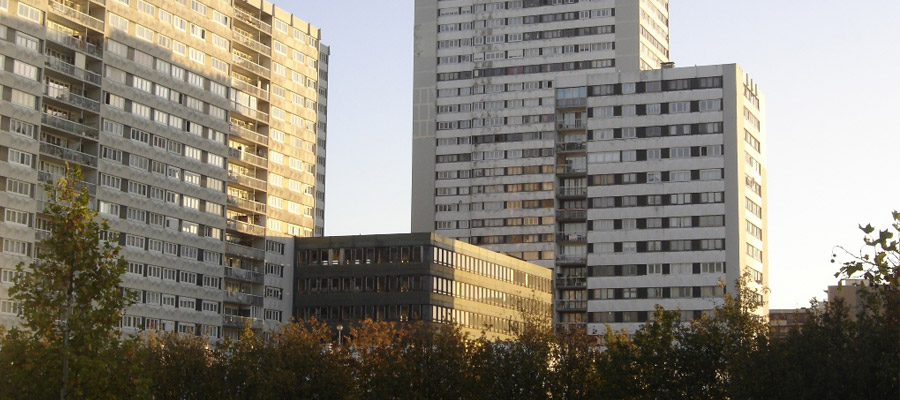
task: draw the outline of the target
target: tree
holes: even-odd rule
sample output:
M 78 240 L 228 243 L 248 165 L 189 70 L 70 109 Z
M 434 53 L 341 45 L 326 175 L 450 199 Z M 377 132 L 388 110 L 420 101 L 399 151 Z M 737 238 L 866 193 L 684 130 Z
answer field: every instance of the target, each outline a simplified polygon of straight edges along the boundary
M 128 394 L 130 398 L 139 395 L 131 390 L 116 392 L 119 388 L 138 389 L 144 387 L 137 375 L 129 375 L 138 351 L 137 342 L 120 340 L 117 327 L 125 307 L 130 304 L 130 299 L 122 294 L 119 284 L 127 264 L 119 255 L 119 247 L 115 245 L 116 235 L 110 232 L 106 221 L 98 219 L 98 212 L 90 208 L 90 195 L 81 182 L 83 177 L 79 167 L 69 167 L 65 177 L 44 186 L 49 200 L 44 212 L 48 218 L 51 236 L 40 243 L 39 256 L 26 268 L 23 262 L 17 265 L 17 278 L 9 293 L 21 306 L 20 316 L 28 333 L 12 332 L 7 335 L 4 346 L 20 347 L 28 350 L 27 356 L 35 356 L 42 351 L 50 351 L 61 360 L 59 382 L 42 382 L 45 388 L 58 387 L 60 399 L 70 394 L 77 397 L 106 398 Z M 45 371 L 48 378 L 57 376 L 53 371 Z M 58 364 L 50 361 L 47 367 Z

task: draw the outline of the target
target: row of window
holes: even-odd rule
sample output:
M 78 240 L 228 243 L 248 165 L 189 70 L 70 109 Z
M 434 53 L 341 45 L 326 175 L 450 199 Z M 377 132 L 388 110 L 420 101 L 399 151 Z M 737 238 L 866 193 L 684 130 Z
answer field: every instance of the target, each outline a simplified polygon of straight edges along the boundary
M 649 218 L 602 219 L 588 222 L 588 230 L 604 231 L 621 230 L 665 229 L 680 228 L 703 227 L 719 227 L 724 226 L 725 220 L 724 215 L 708 215 L 706 216 L 685 216 L 662 218 L 663 217 Z
M 552 234 L 531 234 L 509 235 L 472 236 L 471 241 L 472 244 L 481 245 L 511 244 L 536 243 L 555 243 L 555 236 Z M 553 259 L 553 253 L 542 252 L 540 259 Z M 460 229 L 466 229 L 469 221 L 457 221 L 460 225 Z
M 670 252 L 689 251 L 706 251 L 725 250 L 725 239 L 687 239 L 685 240 L 658 240 L 623 242 L 608 242 L 592 243 L 588 244 L 588 252 L 597 254 L 618 253 Z
M 152 278 L 183 283 L 189 285 L 193 285 L 216 289 L 221 289 L 222 278 L 208 275 L 199 274 L 187 271 L 181 271 L 170 268 L 134 262 L 127 262 L 126 274 L 134 275 L 147 278 Z
M 719 180 L 723 179 L 724 169 L 687 170 L 653 172 L 631 173 L 605 174 L 595 175 L 589 176 L 589 186 L 597 186 L 669 182 L 680 182 L 714 180 Z
M 438 89 L 437 96 L 443 98 L 449 97 L 466 96 L 489 93 L 513 92 L 545 89 L 553 87 L 553 81 L 529 81 L 503 84 L 496 84 L 492 83 L 486 84 L 475 84 L 472 86 L 462 87 L 446 88 Z
M 659 287 L 637 288 L 616 288 L 592 289 L 588 291 L 588 300 L 618 300 L 641 299 L 665 299 L 688 298 L 721 298 L 725 292 L 724 287 L 714 286 L 696 286 L 692 287 Z
M 198 113 L 209 115 L 218 120 L 226 121 L 226 110 L 224 109 L 171 89 L 163 85 L 132 74 L 128 74 L 121 70 L 107 65 L 105 69 L 105 78 L 126 85 L 130 82 L 130 86 L 144 92 L 186 107 Z M 154 115 L 154 121 L 164 125 L 173 126 L 178 128 L 182 125 L 179 121 L 183 118 L 158 111 L 158 115 Z M 120 96 L 107 93 L 104 101 L 110 106 L 125 111 L 127 101 Z M 188 72 L 188 83 L 202 88 L 203 80 L 202 76 Z
M 449 250 L 437 247 L 432 247 L 433 251 L 432 256 L 432 261 L 437 264 L 446 266 L 494 279 L 512 283 L 543 292 L 549 293 L 551 289 L 551 283 L 550 279 L 540 277 L 484 260 L 462 254 Z
M 550 73 L 581 70 L 605 68 L 611 68 L 615 66 L 615 59 L 601 59 L 599 60 L 590 60 L 559 63 L 540 64 L 524 66 L 516 66 L 496 68 L 477 69 L 469 71 L 442 73 L 437 73 L 437 81 L 441 82 L 445 81 L 464 80 L 486 77 L 509 76 L 526 74 L 545 73 Z
M 365 276 L 343 277 L 325 277 L 303 278 L 297 279 L 297 293 L 301 294 L 312 293 L 378 293 L 424 291 L 423 277 L 419 275 L 391 275 L 389 276 Z
M 550 157 L 554 155 L 554 148 L 540 148 L 538 149 L 529 149 L 503 150 L 477 152 L 457 154 L 436 155 L 436 163 L 461 162 L 488 160 L 514 159 L 525 158 Z
M 463 103 L 447 105 L 437 105 L 438 114 L 490 110 L 494 110 L 511 109 L 527 107 L 537 107 L 545 104 L 542 98 L 532 98 L 528 99 L 523 99 L 501 100 L 482 102 Z M 499 84 L 495 85 L 479 86 L 482 87 L 492 87 L 496 86 L 502 88 L 510 85 Z M 496 89 L 502 92 L 504 90 Z M 462 122 L 457 122 L 458 125 Z
M 219 338 L 221 333 L 221 328 L 220 326 L 183 322 L 131 315 L 124 315 L 119 326 L 122 328 L 140 330 L 166 332 L 176 332 L 184 334 L 198 335 L 213 338 Z
M 642 161 L 666 159 L 679 159 L 697 157 L 710 157 L 723 155 L 723 145 L 708 145 L 703 146 L 660 148 L 641 150 L 630 150 L 599 152 L 592 152 L 587 155 L 587 163 L 612 163 Z
M 486 134 L 470 136 L 445 137 L 437 138 L 436 144 L 440 146 L 459 145 L 497 143 L 508 143 L 539 140 L 552 140 L 556 137 L 556 132 L 547 131 L 542 132 L 531 132 L 500 134 Z
M 333 322 L 344 321 L 360 321 L 365 319 L 369 319 L 377 321 L 400 321 L 402 322 L 422 320 L 422 315 L 423 305 L 412 305 L 404 304 L 402 305 L 393 304 L 389 305 L 368 305 L 334 306 L 302 307 L 297 310 L 299 316 L 305 320 L 309 320 L 314 318 L 319 321 Z
M 99 201 L 99 210 L 105 217 L 120 218 L 139 223 L 162 227 L 166 229 L 193 235 L 210 238 L 218 241 L 222 241 L 222 230 L 218 228 L 207 226 L 192 222 L 144 210 L 131 206 L 126 206 L 105 201 Z
M 589 276 L 596 277 L 633 276 L 656 275 L 681 275 L 704 274 L 722 274 L 726 273 L 726 266 L 725 262 L 697 262 L 693 263 L 664 263 L 633 265 L 611 265 L 589 266 Z
M 514 17 L 502 18 L 480 19 L 470 22 L 466 22 L 454 24 L 441 24 L 437 27 L 439 32 L 470 30 L 474 29 L 495 28 L 506 26 L 511 26 L 541 23 L 549 23 L 561 21 L 570 21 L 597 18 L 609 17 L 614 15 L 614 9 L 610 8 L 604 9 L 585 10 L 574 12 L 540 14 Z M 462 7 L 447 8 L 443 8 L 438 11 L 438 16 L 466 14 L 472 13 L 472 7 L 480 7 L 484 12 L 485 4 Z M 489 11 L 495 11 L 500 9 L 492 9 Z M 502 3 L 490 3 L 493 4 L 504 4 Z M 512 3 L 522 3 L 521 1 Z
M 145 157 L 104 146 L 102 146 L 100 153 L 102 159 L 115 163 L 125 165 L 143 172 L 149 172 L 165 176 L 174 181 L 182 182 L 199 187 L 205 187 L 219 193 L 223 192 L 224 188 L 224 184 L 222 180 L 217 179 L 206 176 L 172 165 L 168 165 Z M 147 185 L 136 186 L 134 191 L 140 195 L 147 196 Z M 189 148 L 195 153 L 195 157 L 200 157 L 200 149 Z M 133 185 L 142 185 L 134 181 Z
M 32 243 L 23 241 L 5 238 L 0 238 L 3 243 L 3 254 L 10 255 L 22 256 L 31 257 L 33 248 Z
M 554 207 L 554 199 L 539 199 L 537 200 L 514 200 L 495 202 L 478 202 L 470 203 L 456 202 L 452 204 L 437 204 L 434 209 L 438 212 L 477 211 L 497 211 L 502 210 L 552 208 Z
M 588 322 L 593 323 L 643 323 L 648 322 L 652 317 L 655 311 L 623 311 L 621 312 L 592 312 L 588 313 Z M 698 319 L 705 315 L 711 318 L 712 314 L 712 310 L 680 310 L 680 321 L 685 322 Z
M 553 165 L 533 165 L 529 166 L 502 167 L 490 168 L 482 168 L 462 170 L 436 171 L 436 180 L 457 179 L 465 179 L 485 177 L 508 176 L 530 175 L 537 174 L 552 174 L 555 170 Z
M 486 185 L 481 185 L 454 187 L 448 187 L 436 188 L 435 193 L 436 196 L 449 196 L 479 194 L 512 193 L 524 192 L 547 191 L 552 191 L 554 186 L 553 182 L 536 182 L 534 183 L 502 184 Z
M 221 216 L 224 208 L 221 204 L 203 200 L 176 192 L 134 181 L 103 173 L 100 173 L 99 185 L 108 188 L 123 191 L 130 194 L 141 197 L 148 197 L 153 200 L 198 211 L 209 213 L 214 215 Z
M 479 52 L 459 55 L 441 56 L 437 58 L 437 64 L 452 64 L 476 62 L 553 56 L 554 55 L 608 51 L 615 50 L 615 42 L 599 42 L 574 45 L 566 45 L 508 50 L 501 50 L 486 52 Z M 521 38 L 523 34 L 509 34 L 505 35 L 507 41 L 517 41 L 513 38 Z M 460 42 L 458 40 L 445 42 Z M 490 36 L 484 39 L 494 38 Z M 475 38 L 477 43 L 479 38 Z
M 479 118 L 451 121 L 442 121 L 436 122 L 437 130 L 466 129 L 473 128 L 490 127 L 534 124 L 552 122 L 555 120 L 554 114 L 539 114 L 535 115 L 529 115 L 502 117 L 497 117 Z
M 198 261 L 214 265 L 221 265 L 222 259 L 222 253 L 212 251 L 166 241 L 130 234 L 123 234 L 119 244 L 124 246 L 130 248 L 177 257 L 193 261 Z
M 588 118 L 601 118 L 625 116 L 662 115 L 683 113 L 700 112 L 720 111 L 722 108 L 722 99 L 708 99 L 706 100 L 681 101 L 666 103 L 640 104 L 634 105 L 610 106 L 604 106 L 588 108 Z
M 717 134 L 723 132 L 723 125 L 720 121 L 710 123 L 689 124 L 656 126 L 612 128 L 593 130 L 588 130 L 587 135 L 587 139 L 597 141 L 620 139 L 645 138 L 667 136 L 701 135 L 702 134 Z
M 549 314 L 551 311 L 551 305 L 546 303 L 541 303 L 535 299 L 511 294 L 497 290 L 441 277 L 432 276 L 431 289 L 432 293 L 440 294 L 473 301 L 484 304 L 505 308 L 522 312 Z

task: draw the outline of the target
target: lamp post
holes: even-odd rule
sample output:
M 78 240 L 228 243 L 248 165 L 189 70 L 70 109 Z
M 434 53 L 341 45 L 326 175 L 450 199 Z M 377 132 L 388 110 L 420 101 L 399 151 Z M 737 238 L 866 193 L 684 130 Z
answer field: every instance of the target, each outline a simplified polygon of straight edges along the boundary
M 336 327 L 337 331 L 338 329 L 339 337 L 339 341 L 338 345 L 341 346 L 342 344 L 342 332 L 343 328 L 344 328 L 342 324 L 338 324 Z

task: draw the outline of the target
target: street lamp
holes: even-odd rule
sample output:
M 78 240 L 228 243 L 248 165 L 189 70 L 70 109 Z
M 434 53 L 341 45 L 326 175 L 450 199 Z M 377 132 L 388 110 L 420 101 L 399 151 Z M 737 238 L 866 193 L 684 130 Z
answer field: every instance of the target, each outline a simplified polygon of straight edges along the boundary
M 336 327 L 337 331 L 338 329 L 339 337 L 339 347 L 342 343 L 342 332 L 343 328 L 344 328 L 342 324 L 338 324 Z

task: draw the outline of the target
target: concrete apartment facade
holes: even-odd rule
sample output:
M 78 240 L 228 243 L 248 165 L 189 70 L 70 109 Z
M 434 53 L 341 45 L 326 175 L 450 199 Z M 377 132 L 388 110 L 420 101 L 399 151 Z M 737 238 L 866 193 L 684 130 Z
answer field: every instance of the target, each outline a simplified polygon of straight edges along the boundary
M 17 305 L 7 297 L 15 264 L 32 258 L 39 241 L 47 235 L 42 184 L 65 174 L 65 162 L 81 165 L 95 207 L 117 233 L 129 266 L 123 281 L 124 290 L 137 300 L 121 323 L 124 331 L 144 329 L 191 333 L 215 339 L 236 335 L 245 324 L 262 331 L 290 319 L 294 237 L 324 233 L 324 181 L 328 47 L 320 45 L 321 31 L 266 1 L 130 0 L 39 1 L 31 0 L 4 0 L 0 2 L 0 83 L 3 95 L 0 125 L 0 200 L 4 218 L 0 225 L 4 251 L 0 260 L 0 325 L 15 325 Z
M 652 314 L 655 304 L 681 309 L 685 321 L 710 311 L 723 300 L 719 280 L 729 287 L 744 272 L 750 272 L 754 286 L 766 285 L 765 219 L 764 98 L 754 83 L 736 65 L 672 68 L 668 56 L 668 3 L 663 1 L 510 1 L 485 4 L 458 0 L 416 1 L 412 222 L 412 231 L 432 231 L 554 269 L 556 323 L 584 327 L 591 334 L 604 334 L 606 325 L 633 331 Z
M 483 332 L 490 338 L 511 338 L 526 316 L 543 323 L 550 323 L 552 316 L 552 296 L 551 273 L 549 269 L 432 233 L 347 236 L 297 239 L 296 292 L 294 298 L 295 314 L 300 320 L 314 318 L 334 326 L 339 324 L 349 326 L 363 319 L 400 322 L 417 321 L 459 324 L 464 332 L 476 338 Z

